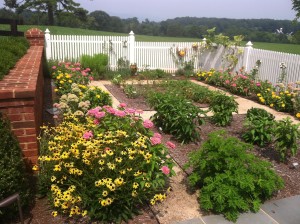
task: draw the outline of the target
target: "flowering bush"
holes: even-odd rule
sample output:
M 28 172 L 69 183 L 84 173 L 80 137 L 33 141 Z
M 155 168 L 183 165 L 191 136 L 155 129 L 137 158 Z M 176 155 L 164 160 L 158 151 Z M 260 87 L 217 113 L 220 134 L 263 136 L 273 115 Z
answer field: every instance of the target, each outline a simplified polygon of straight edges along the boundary
M 93 77 L 89 74 L 90 70 L 89 68 L 83 70 L 80 66 L 80 63 L 76 63 L 74 64 L 67 62 L 65 63 L 59 63 L 56 67 L 56 65 L 52 66 L 52 77 L 54 81 L 56 87 L 55 91 L 58 95 L 62 95 L 70 92 L 72 84 L 74 83 L 84 85 L 88 85 L 91 80 L 93 80 Z
M 42 188 L 51 190 L 50 195 L 50 200 L 54 210 L 53 215 L 60 213 L 70 216 L 85 216 L 106 222 L 119 222 L 129 219 L 136 210 L 137 206 L 146 201 L 152 204 L 163 200 L 166 196 L 163 192 L 166 186 L 167 178 L 175 173 L 172 171 L 173 163 L 168 156 L 168 148 L 174 149 L 175 145 L 169 141 L 166 145 L 161 144 L 161 134 L 153 133 L 149 130 L 154 124 L 148 120 L 144 121 L 139 117 L 142 112 L 131 108 L 127 108 L 125 104 L 121 104 L 119 108 L 115 109 L 110 106 L 97 107 L 88 111 L 83 123 L 74 115 L 66 116 L 61 124 L 53 128 L 44 128 L 43 135 L 41 140 L 42 148 L 39 159 L 41 183 Z
M 84 116 L 84 115 L 87 111 L 89 109 L 93 108 L 97 106 L 112 105 L 112 101 L 111 96 L 100 88 L 95 86 L 90 86 L 78 85 L 74 83 L 71 85 L 71 89 L 69 93 L 65 94 L 64 94 L 59 98 L 59 102 L 54 104 L 54 107 L 58 109 L 63 114 L 72 114 Z

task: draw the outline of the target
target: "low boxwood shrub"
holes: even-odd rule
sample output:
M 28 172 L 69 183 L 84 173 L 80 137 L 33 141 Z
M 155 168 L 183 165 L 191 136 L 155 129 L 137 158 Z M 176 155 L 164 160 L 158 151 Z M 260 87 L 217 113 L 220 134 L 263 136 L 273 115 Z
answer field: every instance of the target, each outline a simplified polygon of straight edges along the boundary
M 252 148 L 252 145 L 242 142 L 237 138 L 228 136 L 224 130 L 209 133 L 209 138 L 205 141 L 200 149 L 189 154 L 189 159 L 187 164 L 185 164 L 185 168 L 190 168 L 194 169 L 188 179 L 190 185 L 195 188 L 200 188 L 199 197 L 200 208 L 205 210 L 223 214 L 229 221 L 236 221 L 240 213 L 251 211 L 257 212 L 264 201 L 272 197 L 275 192 L 284 187 L 283 180 L 273 171 L 271 163 L 260 159 L 246 151 Z
M 29 44 L 25 37 L 0 37 L 0 53 L 1 51 L 0 58 L 0 80 L 3 79 L 4 75 L 8 74 L 9 70 L 13 68 L 16 63 L 22 56 L 26 54 L 28 47 L 29 49 Z
M 228 96 L 224 94 L 220 93 L 218 94 L 213 94 L 210 102 L 209 109 L 213 112 L 213 116 L 211 118 L 214 123 L 219 126 L 225 126 L 229 125 L 232 120 L 233 116 L 232 114 L 233 112 L 238 113 L 238 103 L 235 101 L 233 96 Z
M 273 134 L 275 126 L 274 115 L 268 112 L 264 109 L 258 108 L 252 108 L 247 111 L 246 119 L 244 123 L 245 131 L 242 135 L 243 138 L 246 142 L 259 145 L 259 146 L 263 146 L 271 142 L 273 137 Z
M 156 112 L 152 117 L 153 121 L 157 127 L 160 127 L 166 133 L 170 133 L 177 139 L 183 143 L 190 143 L 188 142 L 199 140 L 200 137 L 197 128 L 204 123 L 204 119 L 200 116 L 206 113 L 199 108 L 195 106 L 189 101 L 182 97 L 171 93 L 150 93 L 147 99 L 151 107 L 153 107 Z
M 86 68 L 90 68 L 93 74 L 94 79 L 97 80 L 105 78 L 105 73 L 106 73 L 109 60 L 109 58 L 107 54 L 96 54 L 91 56 L 89 55 L 82 55 L 80 59 L 80 60 L 82 67 Z
M 29 176 L 26 170 L 21 151 L 21 149 L 18 142 L 14 136 L 11 130 L 9 121 L 0 113 L 0 159 L 0 201 L 16 193 L 19 193 L 22 207 L 24 208 L 29 205 L 32 198 L 32 190 L 29 184 Z M 0 209 L 0 223 L 11 223 L 7 220 L 12 220 L 18 217 L 18 211 L 17 202 L 7 207 Z
M 73 115 L 65 116 L 63 122 L 56 127 L 50 128 L 44 128 L 41 140 L 41 154 L 39 158 L 40 171 L 39 175 L 41 192 L 49 192 L 50 202 L 54 209 L 53 217 L 60 213 L 72 217 L 88 216 L 93 220 L 98 220 L 105 223 L 110 222 L 119 223 L 123 220 L 128 220 L 138 210 L 138 206 L 148 201 L 152 204 L 162 201 L 166 196 L 164 192 L 168 178 L 175 173 L 172 171 L 173 161 L 167 157 L 168 153 L 167 147 L 162 144 L 160 134 L 151 132 L 149 128 L 153 126 L 152 122 L 148 120 L 143 121 L 139 116 L 141 112 L 127 107 L 122 103 L 119 108 L 115 109 L 109 106 L 97 107 L 88 111 L 84 121 Z M 169 148 L 175 145 L 168 143 Z

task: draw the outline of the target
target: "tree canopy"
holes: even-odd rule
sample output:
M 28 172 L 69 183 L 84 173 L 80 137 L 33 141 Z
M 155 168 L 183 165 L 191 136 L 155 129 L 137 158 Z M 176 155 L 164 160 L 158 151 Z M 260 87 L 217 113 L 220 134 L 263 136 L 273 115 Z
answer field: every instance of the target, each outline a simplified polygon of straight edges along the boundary
M 293 8 L 292 9 L 296 11 L 296 19 L 300 18 L 300 0 L 292 0 L 293 6 Z

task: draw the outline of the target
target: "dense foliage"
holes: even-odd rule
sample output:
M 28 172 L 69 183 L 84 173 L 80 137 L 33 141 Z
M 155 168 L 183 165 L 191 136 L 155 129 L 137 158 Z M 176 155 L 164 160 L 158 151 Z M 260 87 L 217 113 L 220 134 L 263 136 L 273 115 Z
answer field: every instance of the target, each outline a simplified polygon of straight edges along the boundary
M 195 106 L 189 101 L 181 96 L 172 94 L 158 93 L 150 93 L 148 99 L 150 106 L 157 112 L 152 116 L 153 121 L 157 127 L 161 128 L 163 132 L 172 134 L 174 137 L 183 143 L 188 143 L 192 141 L 199 140 L 199 133 L 197 130 L 204 122 L 203 118 L 199 115 L 206 113 L 204 111 Z
M 193 172 L 188 178 L 190 184 L 196 188 L 200 188 L 199 197 L 199 201 L 201 208 L 205 210 L 223 214 L 229 220 L 236 221 L 240 213 L 250 211 L 257 212 L 264 201 L 272 197 L 275 192 L 284 187 L 283 181 L 272 169 L 271 163 L 261 160 L 251 153 L 247 152 L 252 146 L 241 141 L 234 137 L 227 136 L 226 132 L 221 130 L 216 132 L 210 133 L 207 141 L 205 141 L 200 149 L 189 154 L 189 162 L 184 166 L 193 168 Z
M 22 56 L 26 54 L 28 47 L 29 49 L 29 44 L 25 38 L 23 37 L 0 37 L 0 53 L 1 51 L 0 58 L 0 80 L 8 73 L 11 68 L 13 68 L 16 63 Z
M 109 58 L 107 54 L 96 54 L 92 56 L 88 55 L 82 55 L 80 59 L 80 62 L 82 67 L 91 69 L 93 72 L 93 74 L 92 74 L 95 80 L 103 79 L 107 70 L 107 67 L 109 62 Z
M 14 136 L 11 130 L 9 121 L 0 112 L 0 159 L 0 200 L 1 200 L 14 194 L 19 193 L 21 201 L 22 206 L 27 207 L 32 199 L 32 190 L 29 184 L 29 177 L 26 171 L 21 151 L 21 149 L 17 140 Z M 0 223 L 6 223 L 10 219 L 14 219 L 18 213 L 18 208 L 16 202 L 8 207 L 0 209 Z

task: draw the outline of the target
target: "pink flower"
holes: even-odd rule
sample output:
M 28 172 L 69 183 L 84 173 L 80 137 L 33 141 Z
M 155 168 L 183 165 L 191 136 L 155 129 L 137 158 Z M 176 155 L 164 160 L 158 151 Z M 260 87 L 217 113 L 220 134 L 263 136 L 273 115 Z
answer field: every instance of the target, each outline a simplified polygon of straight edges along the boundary
M 82 69 L 80 67 L 76 67 L 75 69 L 76 71 L 80 71 Z
M 153 126 L 153 125 L 152 121 L 148 120 L 146 120 L 143 122 L 143 126 L 146 128 L 152 128 Z
M 116 110 L 117 109 L 115 109 L 110 106 L 103 106 L 106 110 L 107 112 L 111 114 L 115 114 Z
M 119 110 L 115 110 L 115 113 L 114 114 L 119 117 L 123 117 L 126 116 L 126 112 L 124 111 Z
M 90 72 L 92 70 L 90 68 L 86 68 L 85 70 L 86 72 Z
M 90 81 L 93 81 L 94 79 L 91 75 L 89 78 Z
M 124 110 L 126 111 L 125 112 L 129 114 L 134 114 L 136 110 L 132 108 L 128 108 Z
M 162 168 L 161 169 L 164 174 L 167 175 L 170 173 L 170 169 L 166 166 L 162 166 Z
M 256 86 L 260 87 L 258 86 L 260 86 L 262 85 L 258 82 L 257 81 Z
M 56 66 L 52 66 L 52 69 L 56 69 Z
M 176 145 L 173 143 L 169 141 L 166 143 L 167 148 L 171 149 L 175 149 Z
M 235 87 L 236 87 L 236 83 L 234 83 L 230 86 Z
M 92 131 L 88 131 L 84 133 L 83 138 L 85 139 L 89 139 L 93 137 L 93 135 Z
M 82 76 L 87 76 L 87 73 L 85 71 L 81 71 Z
M 120 103 L 118 107 L 123 108 L 125 108 L 127 106 L 126 103 Z
M 228 84 L 231 82 L 228 80 L 226 80 L 225 83 Z
M 152 145 L 156 145 L 161 143 L 161 138 L 153 137 L 151 137 L 150 140 Z
M 96 119 L 92 122 L 96 125 L 100 124 L 99 123 L 99 120 L 97 119 Z
M 157 133 L 154 133 L 153 137 L 158 138 L 162 139 L 160 138 L 162 137 L 161 134 Z
M 55 115 L 54 114 L 53 119 L 57 119 L 58 117 L 59 116 Z
M 105 116 L 105 112 L 101 111 L 100 111 L 98 112 L 97 112 L 94 114 L 95 118 L 99 119 L 104 117 Z

